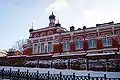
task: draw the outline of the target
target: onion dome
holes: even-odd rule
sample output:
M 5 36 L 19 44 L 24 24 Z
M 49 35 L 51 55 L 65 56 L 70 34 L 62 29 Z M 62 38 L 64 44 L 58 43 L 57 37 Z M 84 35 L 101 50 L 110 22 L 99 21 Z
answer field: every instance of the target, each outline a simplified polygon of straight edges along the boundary
M 33 21 L 32 24 L 32 28 L 28 30 L 30 31 L 28 32 L 33 32 L 34 31 L 33 26 Z
M 35 30 L 33 29 L 29 29 L 29 32 L 33 32 Z
M 57 26 L 61 27 L 61 24 L 59 23 L 59 19 L 58 21 L 55 25 L 56 28 Z
M 49 17 L 49 19 L 55 19 L 55 15 L 53 13 L 52 11 L 52 13 Z

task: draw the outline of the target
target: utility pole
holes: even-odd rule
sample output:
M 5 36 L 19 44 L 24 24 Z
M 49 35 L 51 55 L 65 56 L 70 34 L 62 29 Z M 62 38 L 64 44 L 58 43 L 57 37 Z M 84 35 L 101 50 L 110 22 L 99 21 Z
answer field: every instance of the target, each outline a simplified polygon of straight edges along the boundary
M 85 37 L 86 39 L 86 33 L 85 32 L 86 26 L 83 26 L 84 36 L 84 45 L 83 43 L 84 47 L 84 50 L 87 55 L 86 49 L 87 51 L 86 46 L 86 42 Z M 89 67 L 88 64 L 88 60 L 86 56 L 86 69 L 87 71 Z

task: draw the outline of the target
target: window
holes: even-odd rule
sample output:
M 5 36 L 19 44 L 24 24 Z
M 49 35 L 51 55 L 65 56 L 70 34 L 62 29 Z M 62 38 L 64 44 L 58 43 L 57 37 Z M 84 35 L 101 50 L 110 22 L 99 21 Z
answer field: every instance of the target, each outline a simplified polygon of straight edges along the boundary
M 48 42 L 48 52 L 52 52 L 53 47 L 52 46 L 52 42 Z
M 63 50 L 69 50 L 70 48 L 70 41 L 68 40 L 66 41 L 64 41 L 63 44 Z
M 118 37 L 119 45 L 120 43 L 120 35 L 119 33 Z
M 90 39 L 89 38 L 88 43 L 89 48 L 96 48 L 96 39 Z
M 77 40 L 75 40 L 75 48 L 77 49 L 81 49 L 83 46 L 83 41 L 79 39 Z
M 34 44 L 34 53 L 38 53 L 38 45 L 36 44 Z
M 45 46 L 44 48 L 45 44 L 43 43 L 41 43 L 41 52 L 45 52 Z
M 112 41 L 111 37 L 107 37 L 103 38 L 102 42 L 103 40 L 103 45 L 104 47 L 111 46 L 112 46 Z

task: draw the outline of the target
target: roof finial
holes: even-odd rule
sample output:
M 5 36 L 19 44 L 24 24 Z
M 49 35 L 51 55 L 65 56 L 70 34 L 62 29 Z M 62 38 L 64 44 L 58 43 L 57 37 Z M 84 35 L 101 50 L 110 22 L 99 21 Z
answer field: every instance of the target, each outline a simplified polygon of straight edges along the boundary
M 52 11 L 52 16 L 53 14 L 53 9 Z

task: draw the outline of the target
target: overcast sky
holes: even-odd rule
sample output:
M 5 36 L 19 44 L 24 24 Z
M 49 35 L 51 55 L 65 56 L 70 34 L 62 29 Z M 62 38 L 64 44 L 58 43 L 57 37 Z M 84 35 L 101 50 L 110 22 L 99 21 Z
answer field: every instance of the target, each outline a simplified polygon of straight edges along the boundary
M 75 26 L 75 29 L 80 28 L 82 28 L 82 26 L 93 27 L 97 24 L 100 23 L 104 23 L 108 22 L 113 21 L 116 23 L 119 23 L 120 21 L 120 0 L 0 0 L 0 33 L 0 49 L 7 49 L 12 47 L 16 42 L 17 41 L 23 39 L 27 39 L 29 36 L 29 32 L 28 32 L 31 27 L 32 21 L 34 24 L 34 29 L 38 29 L 40 28 L 47 27 L 49 23 L 49 16 L 53 10 L 55 15 L 57 20 L 58 18 L 62 26 L 63 27 L 67 28 L 69 31 L 69 27 L 73 25 Z

